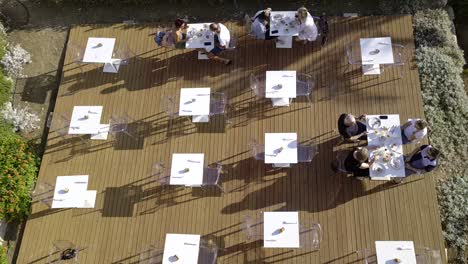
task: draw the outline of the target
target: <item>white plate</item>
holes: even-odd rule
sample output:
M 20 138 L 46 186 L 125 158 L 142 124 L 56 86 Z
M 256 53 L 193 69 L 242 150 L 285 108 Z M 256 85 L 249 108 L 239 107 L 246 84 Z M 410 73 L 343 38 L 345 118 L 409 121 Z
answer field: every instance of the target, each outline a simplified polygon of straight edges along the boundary
M 382 165 L 378 163 L 373 163 L 371 167 L 371 169 L 374 173 L 374 175 L 378 175 L 376 176 L 383 174 L 385 170 L 385 167 Z
M 368 120 L 368 126 L 373 129 L 376 129 L 380 127 L 381 125 L 381 121 L 380 119 L 376 117 L 373 117 Z

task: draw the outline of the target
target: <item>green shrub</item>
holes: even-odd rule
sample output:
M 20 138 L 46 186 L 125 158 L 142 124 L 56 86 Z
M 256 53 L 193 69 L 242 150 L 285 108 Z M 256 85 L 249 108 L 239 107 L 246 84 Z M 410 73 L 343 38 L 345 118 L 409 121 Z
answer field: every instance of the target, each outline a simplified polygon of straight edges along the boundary
M 465 251 L 468 245 L 468 206 L 467 208 L 468 200 L 468 170 L 460 176 L 453 176 L 445 181 L 441 182 L 438 187 L 438 195 L 442 224 L 444 228 L 444 236 L 449 246 L 457 250 L 458 255 L 456 259 L 457 263 L 468 263 L 468 260 Z
M 6 264 L 8 263 L 7 256 L 7 247 L 6 247 L 0 245 L 0 264 Z
M 417 46 L 439 47 L 448 46 L 452 46 L 452 43 L 454 43 L 452 31 L 452 23 L 447 13 L 443 10 L 439 9 L 429 10 L 417 12 L 414 16 L 413 22 L 415 39 Z
M 36 178 L 38 161 L 31 147 L 26 140 L 11 131 L 11 128 L 4 124 L 0 126 L 0 213 L 0 218 L 4 218 L 8 222 L 16 220 L 21 221 L 28 215 L 30 203 L 30 193 Z

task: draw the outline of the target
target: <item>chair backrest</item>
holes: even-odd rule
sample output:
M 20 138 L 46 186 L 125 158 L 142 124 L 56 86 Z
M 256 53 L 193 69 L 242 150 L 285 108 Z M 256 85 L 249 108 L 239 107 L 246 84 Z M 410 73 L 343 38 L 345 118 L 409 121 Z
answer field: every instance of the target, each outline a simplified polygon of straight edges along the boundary
M 250 75 L 250 88 L 258 98 L 264 98 L 265 96 L 265 78 L 262 78 L 262 76 L 257 76 L 252 73 Z
M 337 170 L 340 172 L 348 172 L 345 167 L 345 163 L 344 165 L 346 159 L 350 153 L 350 151 L 339 151 L 336 156 L 336 160 Z
M 63 137 L 67 135 L 68 135 L 69 126 L 71 121 L 69 118 L 63 115 L 54 113 L 51 113 L 49 119 L 50 117 L 50 127 L 48 128 L 54 127 L 54 131 L 60 136 Z
M 137 56 L 127 44 L 121 44 L 114 49 L 113 58 L 120 59 L 120 63 L 121 65 L 125 65 L 129 64 L 131 59 Z
M 67 44 L 67 48 L 66 52 L 68 57 L 69 57 L 72 62 L 83 62 L 83 59 L 85 50 L 85 46 L 77 43 L 69 42 Z
M 78 263 L 78 254 L 80 250 L 75 244 L 69 241 L 65 240 L 56 240 L 58 241 L 54 241 L 49 252 L 48 258 L 48 262 L 49 264 L 56 263 Z
M 315 156 L 316 155 L 318 154 L 318 147 L 314 144 L 308 144 L 306 145 L 298 144 L 298 161 L 301 162 L 311 162 Z
M 421 248 L 415 248 L 416 260 L 417 264 L 442 264 L 442 259 L 440 253 L 440 251 L 425 247 Z
M 315 87 L 316 87 L 316 79 L 314 75 L 306 74 L 302 73 L 298 73 L 296 76 L 296 85 L 297 95 L 310 95 Z
M 251 139 L 248 144 L 249 148 L 251 152 L 252 157 L 253 157 L 257 160 L 264 160 L 265 158 L 265 146 L 261 144 L 258 143 L 255 139 Z
M 232 50 L 236 49 L 238 42 L 238 38 L 235 36 L 231 34 L 231 36 L 228 47 L 227 48 L 228 50 Z
M 31 200 L 34 202 L 40 202 L 50 207 L 51 205 L 54 193 L 54 185 L 50 184 L 46 182 L 37 182 L 35 187 L 34 189 L 31 193 Z
M 177 101 L 171 96 L 163 96 L 161 100 L 161 106 L 163 111 L 170 117 L 174 117 L 178 115 L 178 108 Z
M 201 239 L 200 244 L 198 259 L 197 263 L 204 264 L 215 264 L 217 259 L 218 254 L 218 250 L 219 250 L 216 244 L 212 241 L 207 242 Z
M 127 131 L 128 125 L 128 124 L 132 122 L 132 119 L 125 113 L 121 113 L 119 114 L 112 114 L 110 118 L 109 133 L 117 133 Z
M 225 94 L 220 92 L 215 92 L 217 93 L 211 93 L 210 104 L 210 115 L 223 114 L 226 112 L 227 98 Z
M 215 167 L 208 167 L 204 168 L 203 175 L 203 179 L 202 184 L 205 185 L 217 185 L 220 183 L 220 179 L 222 170 L 222 165 L 218 163 L 217 163 Z
M 164 250 L 162 249 L 157 248 L 153 245 L 149 245 L 141 252 L 139 256 L 139 260 L 138 264 L 159 264 L 163 262 L 163 256 Z
M 242 220 L 241 227 L 243 231 L 246 236 L 246 240 L 251 241 L 257 240 L 262 238 L 263 236 L 263 219 L 251 216 L 247 215 L 249 216 L 244 216 Z
M 406 60 L 407 53 L 406 49 L 403 45 L 399 44 L 392 44 L 392 48 L 393 52 L 394 61 L 393 65 L 396 66 L 401 66 L 405 64 L 407 59 Z
M 299 233 L 300 239 L 300 246 L 301 248 L 305 248 L 311 250 L 319 250 L 322 239 L 322 229 L 320 224 L 318 223 L 312 223 L 311 225 L 307 226 L 301 226 L 300 229 Z
M 251 34 L 252 26 L 252 20 L 248 14 L 245 14 L 244 18 L 244 22 L 245 30 L 249 35 Z
M 348 61 L 348 63 L 353 65 L 360 64 L 358 65 L 362 64 L 361 53 L 360 47 L 360 43 L 358 42 L 351 42 L 346 45 L 346 53 Z
M 170 170 L 161 162 L 157 162 L 153 164 L 151 170 L 151 176 L 155 178 L 161 185 L 169 185 L 170 183 Z

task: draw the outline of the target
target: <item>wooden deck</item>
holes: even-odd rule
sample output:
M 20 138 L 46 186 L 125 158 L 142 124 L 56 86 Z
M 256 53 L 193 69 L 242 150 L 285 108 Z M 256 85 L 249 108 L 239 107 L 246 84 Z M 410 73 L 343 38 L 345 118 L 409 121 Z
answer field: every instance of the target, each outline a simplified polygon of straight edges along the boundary
M 233 59 L 233 66 L 224 66 L 197 60 L 194 51 L 167 50 L 156 47 L 151 36 L 155 31 L 155 25 L 89 25 L 72 27 L 68 41 L 85 45 L 88 37 L 116 37 L 118 46 L 127 43 L 137 56 L 117 74 L 105 74 L 93 65 L 84 65 L 82 74 L 76 64 L 70 63 L 72 53 L 67 53 L 62 80 L 54 112 L 70 115 L 74 105 L 104 105 L 103 122 L 113 113 L 126 112 L 136 120 L 132 125 L 138 140 L 122 137 L 116 140 L 94 141 L 85 147 L 72 139 L 63 142 L 51 128 L 38 182 L 55 183 L 55 176 L 85 174 L 90 176 L 89 189 L 99 190 L 95 209 L 51 210 L 41 203 L 34 203 L 24 234 L 17 263 L 45 263 L 52 242 L 61 239 L 71 240 L 83 248 L 79 258 L 79 263 L 137 263 L 139 254 L 149 244 L 163 244 L 166 233 L 184 233 L 199 234 L 208 239 L 212 239 L 224 250 L 220 252 L 219 263 L 357 263 L 354 251 L 373 246 L 375 240 L 413 240 L 418 247 L 426 246 L 443 251 L 444 245 L 437 205 L 434 181 L 431 176 L 417 177 L 397 186 L 381 182 L 357 181 L 334 175 L 329 166 L 337 150 L 336 120 L 341 112 L 386 114 L 399 113 L 402 121 L 410 117 L 423 117 L 418 73 L 413 62 L 403 68 L 404 78 L 398 78 L 400 70 L 388 69 L 379 77 L 363 77 L 359 67 L 348 67 L 344 51 L 345 44 L 361 37 L 391 36 L 393 43 L 402 43 L 414 54 L 412 23 L 410 16 L 387 16 L 389 17 L 331 18 L 328 46 L 294 44 L 294 49 L 277 49 L 271 44 L 246 37 L 241 24 L 225 23 L 240 38 L 238 49 L 225 55 Z M 267 210 L 282 210 L 299 211 L 301 221 L 316 221 L 322 225 L 324 236 L 320 251 L 277 249 L 262 249 L 262 243 L 247 243 L 240 227 L 242 216 Z M 163 187 L 156 183 L 150 172 L 153 163 L 159 161 L 169 164 L 173 152 L 205 152 L 205 163 L 221 162 L 225 166 L 224 187 L 231 192 L 222 195 L 215 190 Z M 208 87 L 227 94 L 234 109 L 230 115 L 232 123 L 227 125 L 223 118 L 213 118 L 209 124 L 196 125 L 182 119 L 171 122 L 161 109 L 160 100 L 163 95 L 177 95 L 181 87 Z M 272 108 L 271 103 L 255 100 L 249 89 L 248 74 L 284 69 L 318 75 L 319 81 L 311 108 L 305 100 L 295 100 L 290 107 Z M 319 154 L 312 163 L 296 165 L 288 169 L 274 170 L 250 158 L 247 143 L 251 138 L 263 139 L 265 132 L 297 132 L 301 141 L 314 140 L 319 146 Z

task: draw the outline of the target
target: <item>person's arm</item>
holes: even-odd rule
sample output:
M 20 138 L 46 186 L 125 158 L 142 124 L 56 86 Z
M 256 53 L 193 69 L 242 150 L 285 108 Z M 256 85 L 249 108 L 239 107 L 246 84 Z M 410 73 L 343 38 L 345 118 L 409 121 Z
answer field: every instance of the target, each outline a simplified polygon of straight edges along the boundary
M 411 125 L 411 121 L 409 121 L 407 122 L 401 126 L 401 129 L 404 130 L 409 126 Z
M 370 165 L 369 167 L 369 163 L 361 163 L 360 167 L 358 168 L 363 169 L 369 169 Z
M 407 157 L 405 161 L 405 162 L 409 162 L 415 154 L 416 154 L 422 149 L 418 148 L 415 148 Z
M 354 141 L 360 140 L 358 139 L 363 136 L 368 134 L 368 132 L 366 131 L 363 132 L 357 135 L 353 136 L 350 137 L 349 140 Z

